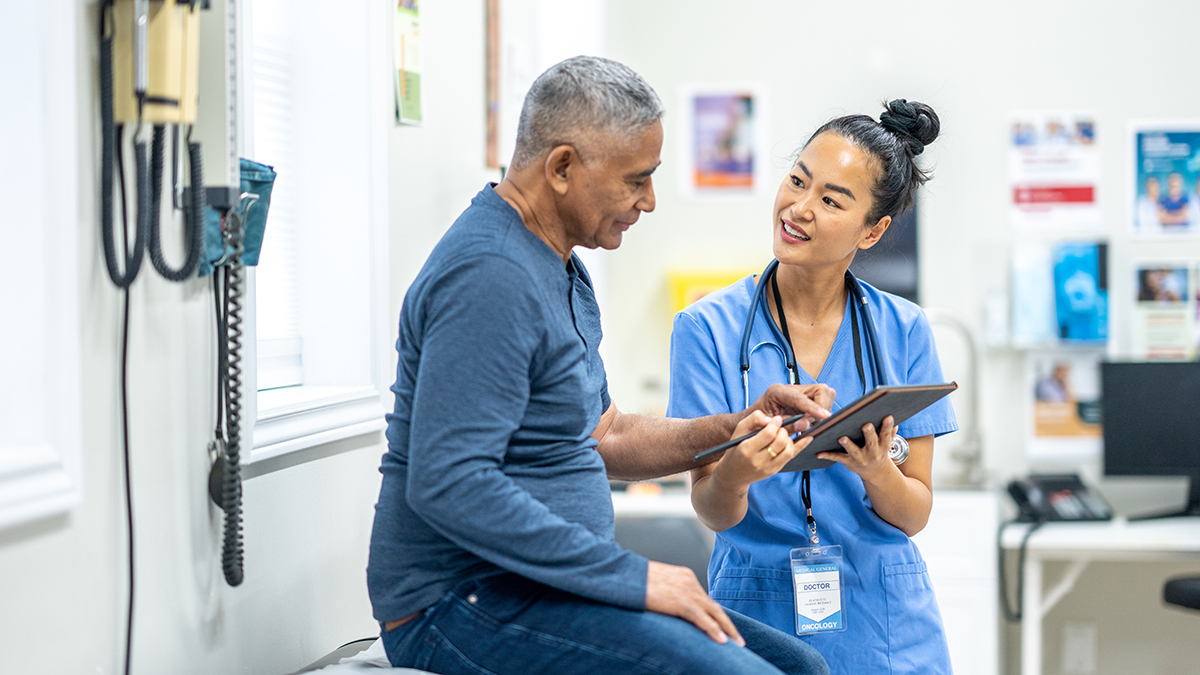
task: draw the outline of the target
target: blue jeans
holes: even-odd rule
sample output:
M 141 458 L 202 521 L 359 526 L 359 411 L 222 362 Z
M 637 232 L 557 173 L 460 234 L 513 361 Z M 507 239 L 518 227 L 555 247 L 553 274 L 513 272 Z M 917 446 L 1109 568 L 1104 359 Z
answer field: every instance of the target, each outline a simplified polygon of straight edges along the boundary
M 717 643 L 687 621 L 655 613 L 634 611 L 599 603 L 507 573 L 462 583 L 412 621 L 381 634 L 389 660 L 394 666 L 416 668 L 444 675 L 606 675 L 620 673 L 655 675 L 780 675 L 827 675 L 829 671 L 824 659 L 807 643 L 742 615 L 728 612 L 747 644 L 747 648 Z

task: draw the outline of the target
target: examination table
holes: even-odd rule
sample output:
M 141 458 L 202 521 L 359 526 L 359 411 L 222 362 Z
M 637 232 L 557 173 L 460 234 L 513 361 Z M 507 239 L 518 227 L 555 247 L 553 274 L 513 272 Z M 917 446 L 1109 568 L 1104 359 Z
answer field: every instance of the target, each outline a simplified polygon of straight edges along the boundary
M 292 674 L 297 675 L 312 673 L 320 673 L 324 675 L 351 675 L 355 674 L 388 675 L 433 675 L 424 671 L 407 668 L 395 668 L 391 667 L 384 650 L 382 640 L 378 638 L 364 638 L 342 646 L 306 667 Z

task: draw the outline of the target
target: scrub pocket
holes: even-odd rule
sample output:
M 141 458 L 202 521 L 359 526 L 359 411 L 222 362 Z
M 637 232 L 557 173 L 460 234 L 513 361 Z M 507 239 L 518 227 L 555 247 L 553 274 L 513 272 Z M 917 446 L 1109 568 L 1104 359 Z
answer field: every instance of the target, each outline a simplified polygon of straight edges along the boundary
M 750 617 L 792 635 L 795 635 L 795 600 L 789 572 L 784 569 L 741 567 L 728 567 L 720 570 L 712 582 L 709 595 L 722 606 Z
M 885 565 L 883 569 L 885 594 L 887 605 L 887 625 L 889 658 L 892 673 L 927 673 L 931 675 L 948 675 L 952 673 L 943 623 L 925 561 L 914 563 Z

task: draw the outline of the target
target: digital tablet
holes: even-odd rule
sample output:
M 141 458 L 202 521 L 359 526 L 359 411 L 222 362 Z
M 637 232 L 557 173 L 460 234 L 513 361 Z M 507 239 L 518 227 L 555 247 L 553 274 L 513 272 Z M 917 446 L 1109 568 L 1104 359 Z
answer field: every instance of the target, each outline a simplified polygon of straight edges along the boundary
M 845 435 L 860 447 L 866 440 L 861 427 L 870 422 L 878 430 L 887 416 L 892 415 L 897 426 L 933 403 L 957 389 L 958 385 L 954 382 L 944 384 L 922 385 L 882 386 L 874 389 L 802 433 L 798 438 L 813 438 L 812 442 L 784 466 L 780 471 L 799 471 L 826 468 L 836 462 L 815 457 L 820 452 L 846 452 L 837 440 Z

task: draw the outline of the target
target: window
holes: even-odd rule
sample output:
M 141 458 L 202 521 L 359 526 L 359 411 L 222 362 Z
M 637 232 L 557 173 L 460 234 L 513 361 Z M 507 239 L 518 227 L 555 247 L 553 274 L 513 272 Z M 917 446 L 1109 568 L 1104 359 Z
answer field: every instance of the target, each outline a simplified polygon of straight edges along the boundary
M 340 4 L 337 11 L 298 11 L 286 0 L 254 0 L 243 5 L 242 100 L 247 101 L 243 129 L 245 156 L 275 167 L 277 176 L 258 268 L 251 268 L 249 286 L 254 327 L 247 337 L 257 345 L 254 374 L 254 410 L 245 413 L 256 421 L 249 464 L 331 441 L 382 429 L 389 372 L 387 298 L 387 140 L 390 93 L 385 4 L 361 0 Z

